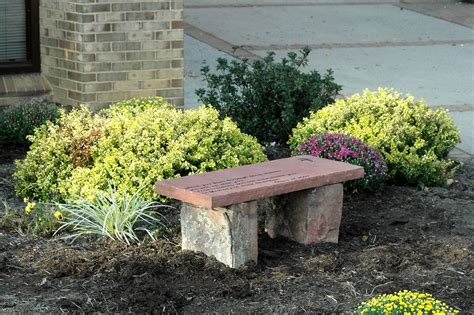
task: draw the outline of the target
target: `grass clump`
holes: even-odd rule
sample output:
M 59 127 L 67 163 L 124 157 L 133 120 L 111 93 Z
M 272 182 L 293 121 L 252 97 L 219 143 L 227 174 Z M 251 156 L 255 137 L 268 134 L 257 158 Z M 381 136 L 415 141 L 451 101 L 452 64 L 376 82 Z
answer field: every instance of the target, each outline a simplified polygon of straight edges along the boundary
M 160 214 L 156 210 L 161 207 L 168 207 L 157 202 L 144 200 L 141 195 L 142 190 L 138 190 L 135 194 L 131 195 L 127 194 L 119 194 L 116 188 L 112 186 L 107 190 L 97 195 L 93 202 L 81 197 L 74 198 L 70 203 L 62 204 L 57 204 L 59 214 L 63 215 L 63 220 L 59 228 L 56 233 L 65 230 L 71 232 L 62 238 L 74 240 L 79 237 L 92 234 L 106 237 L 123 242 L 127 244 L 135 243 L 139 241 L 139 232 L 144 232 L 154 239 L 154 234 L 165 227 L 163 217 L 156 217 Z
M 5 212 L 0 219 L 0 226 L 8 230 L 12 230 L 22 235 L 27 234 L 49 237 L 54 234 L 63 218 L 62 214 L 51 204 L 42 202 L 35 202 L 26 198 L 24 201 L 26 205 L 24 209 L 16 208 L 10 206 L 4 202 L 4 206 Z

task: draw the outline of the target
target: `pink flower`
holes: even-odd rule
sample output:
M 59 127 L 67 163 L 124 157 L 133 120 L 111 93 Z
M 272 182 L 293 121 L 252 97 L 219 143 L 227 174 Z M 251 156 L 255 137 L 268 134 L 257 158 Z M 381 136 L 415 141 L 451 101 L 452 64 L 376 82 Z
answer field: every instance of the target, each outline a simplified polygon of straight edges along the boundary
M 357 165 L 363 166 L 366 174 L 365 178 L 346 184 L 355 187 L 359 186 L 362 188 L 379 187 L 379 183 L 385 178 L 387 171 L 387 167 L 381 154 L 375 149 L 368 146 L 358 139 L 345 134 L 329 133 L 315 134 L 298 147 L 297 151 L 303 154 L 310 154 L 314 156 L 348 162 Z
M 346 148 L 348 147 L 342 147 L 340 150 L 339 155 L 343 157 L 347 157 L 346 156 L 350 155 L 351 152 Z

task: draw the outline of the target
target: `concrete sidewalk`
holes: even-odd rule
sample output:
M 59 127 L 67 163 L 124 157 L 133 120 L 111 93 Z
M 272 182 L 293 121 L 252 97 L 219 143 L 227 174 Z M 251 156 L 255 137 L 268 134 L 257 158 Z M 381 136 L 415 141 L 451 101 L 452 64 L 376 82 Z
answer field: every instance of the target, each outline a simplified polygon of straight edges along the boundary
M 375 89 L 380 86 L 392 87 L 401 93 L 411 93 L 417 98 L 424 98 L 430 106 L 447 108 L 460 129 L 462 140 L 459 153 L 474 155 L 474 73 L 474 5 L 448 1 L 432 3 L 417 1 L 401 4 L 397 1 L 332 1 L 310 0 L 302 1 L 266 0 L 191 0 L 186 2 L 185 13 L 186 32 L 185 45 L 185 77 L 186 107 L 199 105 L 193 90 L 204 85 L 198 71 L 203 64 L 213 65 L 217 57 L 230 57 L 234 46 L 240 46 L 235 55 L 256 58 L 264 56 L 267 51 L 275 51 L 278 57 L 283 57 L 289 52 L 308 46 L 313 48 L 309 61 L 309 68 L 324 72 L 328 67 L 333 69 L 336 82 L 343 85 L 343 94 L 347 96 L 361 91 L 366 88 Z

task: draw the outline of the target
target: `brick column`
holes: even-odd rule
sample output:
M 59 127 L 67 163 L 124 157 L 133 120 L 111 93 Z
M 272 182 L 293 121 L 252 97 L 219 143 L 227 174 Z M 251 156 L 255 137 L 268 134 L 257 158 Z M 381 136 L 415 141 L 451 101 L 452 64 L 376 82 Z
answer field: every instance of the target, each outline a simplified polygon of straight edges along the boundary
M 216 259 L 233 268 L 237 268 L 249 261 L 257 262 L 258 252 L 258 227 L 257 204 L 256 200 L 223 208 L 209 209 L 195 206 L 187 203 L 183 203 L 181 214 L 182 249 L 187 250 L 199 251 L 211 256 L 215 256 Z
M 77 105 L 83 103 L 90 105 L 93 109 L 98 109 L 108 104 L 133 97 L 162 96 L 177 106 L 183 106 L 184 63 L 183 58 L 183 29 L 182 24 L 183 0 L 42 0 L 40 7 L 40 26 L 42 71 L 52 87 L 54 100 L 63 104 Z

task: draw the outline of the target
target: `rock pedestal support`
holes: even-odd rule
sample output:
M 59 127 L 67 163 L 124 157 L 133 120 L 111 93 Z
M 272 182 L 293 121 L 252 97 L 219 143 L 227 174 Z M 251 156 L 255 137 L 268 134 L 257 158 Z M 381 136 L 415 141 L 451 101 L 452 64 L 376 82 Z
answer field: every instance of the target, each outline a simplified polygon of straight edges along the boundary
M 202 252 L 217 259 L 232 268 L 236 268 L 250 261 L 257 262 L 258 252 L 258 236 L 257 225 L 258 221 L 257 210 L 257 202 L 253 201 L 229 206 L 225 208 L 216 208 L 212 209 L 195 206 L 184 202 L 181 211 L 182 249 Z
M 342 213 L 343 195 L 343 184 L 334 184 L 316 188 L 291 193 L 284 195 L 275 198 L 276 207 L 267 213 L 266 224 L 266 230 L 270 237 L 274 238 L 278 236 L 283 236 L 302 244 L 312 244 L 322 242 L 328 242 L 337 243 Z
M 250 261 L 257 262 L 258 252 L 258 224 L 257 201 L 253 201 L 212 209 L 193 205 L 184 202 L 181 211 L 182 249 L 202 252 L 217 259 L 232 268 L 237 268 Z M 268 211 L 266 221 L 266 232 L 273 238 L 280 236 L 286 237 L 299 243 L 307 245 L 322 242 L 330 242 L 337 243 L 342 212 L 342 203 L 343 191 L 342 184 L 335 184 L 326 186 L 292 193 L 281 196 L 275 198 L 276 207 Z

